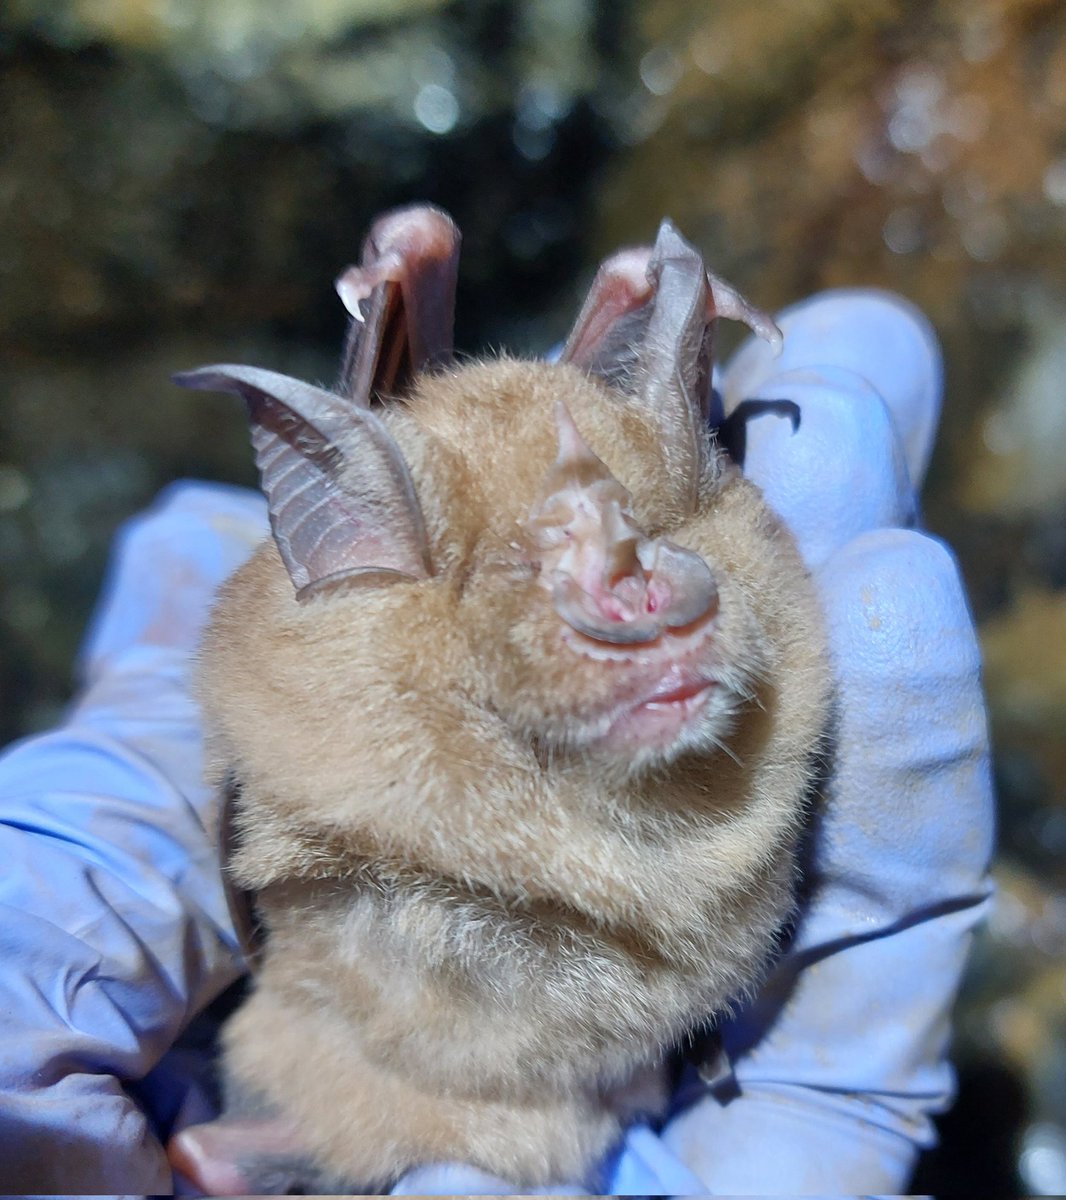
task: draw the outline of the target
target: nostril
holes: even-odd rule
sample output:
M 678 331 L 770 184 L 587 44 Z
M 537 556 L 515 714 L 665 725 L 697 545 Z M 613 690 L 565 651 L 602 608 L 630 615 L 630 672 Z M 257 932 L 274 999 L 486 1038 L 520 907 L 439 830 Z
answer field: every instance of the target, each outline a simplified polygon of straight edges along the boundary
M 712 620 L 718 612 L 718 592 L 711 570 L 698 555 L 671 546 L 669 551 L 657 554 L 661 570 L 637 578 L 629 576 L 612 583 L 606 580 L 584 587 L 567 571 L 553 570 L 551 579 L 552 601 L 556 611 L 572 629 L 596 641 L 622 645 L 652 642 L 668 630 L 686 630 L 691 626 Z
M 701 619 L 713 617 L 717 611 L 718 593 L 713 573 L 701 555 L 663 539 L 642 543 L 639 551 L 647 582 L 646 610 L 655 613 L 665 627 L 673 629 L 688 626 Z
M 668 581 L 657 573 L 649 573 L 647 577 L 647 584 L 645 598 L 645 608 L 647 612 L 660 614 L 664 619 L 668 618 L 674 598 L 674 592 Z
M 621 645 L 637 644 L 653 641 L 661 634 L 663 626 L 658 616 L 642 612 L 638 606 L 625 604 L 614 592 L 605 592 L 593 595 L 581 588 L 571 576 L 563 572 L 556 572 L 553 580 L 552 599 L 557 613 L 574 630 L 597 641 Z

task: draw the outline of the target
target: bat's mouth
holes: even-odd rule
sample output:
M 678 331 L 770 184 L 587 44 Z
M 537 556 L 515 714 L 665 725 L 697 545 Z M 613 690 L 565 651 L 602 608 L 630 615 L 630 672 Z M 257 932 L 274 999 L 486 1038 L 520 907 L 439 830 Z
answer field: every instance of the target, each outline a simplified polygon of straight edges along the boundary
M 685 735 L 703 721 L 721 690 L 721 686 L 717 680 L 675 669 L 654 690 L 624 707 L 611 721 L 600 742 L 604 748 L 621 752 L 648 751 L 666 752 L 687 740 Z
M 655 693 L 636 706 L 634 712 L 644 709 L 653 710 L 666 710 L 680 706 L 689 708 L 709 691 L 715 684 L 713 680 L 695 681 L 675 687 L 669 690 Z

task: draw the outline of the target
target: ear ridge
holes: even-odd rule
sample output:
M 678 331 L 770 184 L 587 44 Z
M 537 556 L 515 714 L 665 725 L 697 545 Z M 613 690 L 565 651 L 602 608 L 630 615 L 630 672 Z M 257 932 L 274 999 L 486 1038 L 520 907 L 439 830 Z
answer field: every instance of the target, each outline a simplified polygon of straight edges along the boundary
M 560 357 L 615 386 L 629 392 L 627 383 L 644 337 L 652 294 L 652 285 L 648 276 L 648 264 L 652 249 L 644 246 L 620 251 L 605 260 L 599 268 Z
M 410 471 L 395 441 L 380 419 L 368 410 L 351 406 L 330 392 L 277 373 L 254 367 L 224 364 L 174 376 L 180 386 L 237 393 L 245 402 L 252 422 L 252 440 L 276 544 L 300 599 L 347 579 L 376 584 L 402 579 L 421 579 L 431 574 L 423 519 Z

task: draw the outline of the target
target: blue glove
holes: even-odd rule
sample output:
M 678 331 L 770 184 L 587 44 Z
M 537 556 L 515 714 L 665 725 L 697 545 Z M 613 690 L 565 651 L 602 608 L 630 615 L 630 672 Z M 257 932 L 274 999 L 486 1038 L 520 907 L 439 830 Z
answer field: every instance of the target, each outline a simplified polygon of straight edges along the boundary
M 6 1193 L 170 1193 L 172 1175 L 147 1113 L 127 1093 L 122 1082 L 139 1080 L 156 1064 L 190 1018 L 240 973 L 241 966 L 223 895 L 212 829 L 204 826 L 210 798 L 200 778 L 201 735 L 189 690 L 190 655 L 215 590 L 263 536 L 266 506 L 249 492 L 185 485 L 167 490 L 154 511 L 132 523 L 121 538 L 108 592 L 82 656 L 83 691 L 60 729 L 10 747 L 0 760 L 0 939 L 0 1183 Z
M 940 381 L 936 349 L 919 318 L 893 301 L 868 294 L 837 294 L 785 314 L 786 351 L 775 363 L 753 346 L 742 350 L 721 380 L 727 403 L 755 397 L 796 401 L 802 414 L 798 432 L 773 404 L 747 424 L 746 468 L 792 525 L 821 583 L 831 624 L 841 699 L 841 749 L 813 843 L 809 901 L 791 947 L 757 1001 L 723 1031 L 735 1078 L 727 1089 L 688 1078 L 662 1131 L 636 1125 L 605 1170 L 605 1190 L 617 1194 L 898 1191 L 929 1132 L 928 1114 L 946 1104 L 951 1078 L 944 1057 L 949 1012 L 971 929 L 985 903 L 991 815 L 975 642 L 953 564 L 941 546 L 913 531 L 914 493 L 931 446 Z M 175 1127 L 207 1117 L 203 1099 L 157 1070 L 171 1095 L 140 1089 L 141 1108 L 118 1083 L 149 1073 L 189 1018 L 233 979 L 241 969 L 217 874 L 194 708 L 188 697 L 188 662 L 212 593 L 266 529 L 259 499 L 226 489 L 189 485 L 172 490 L 122 540 L 106 599 L 84 654 L 87 688 L 61 730 L 10 749 L 0 762 L 7 979 L 0 979 L 0 1127 L 6 1135 L 0 1180 L 8 1191 L 167 1192 L 171 1181 L 153 1123 Z M 509 1192 L 512 1187 L 466 1168 L 437 1166 L 409 1173 L 396 1193 Z
M 723 1031 L 735 1075 L 735 1096 L 694 1086 L 662 1133 L 662 1144 L 699 1177 L 703 1191 L 732 1194 L 898 1192 L 905 1188 L 919 1150 L 933 1141 L 930 1116 L 948 1105 L 954 1082 L 947 1055 L 951 1010 L 974 927 L 987 910 L 994 819 L 978 647 L 956 566 L 945 546 L 916 529 L 917 498 L 935 435 L 940 391 L 939 354 L 931 332 L 919 314 L 891 297 L 869 292 L 828 293 L 782 314 L 786 350 L 776 362 L 758 345 L 744 346 L 721 380 L 727 400 L 791 398 L 802 411 L 799 431 L 771 411 L 749 423 L 745 469 L 791 526 L 819 585 L 828 620 L 838 693 L 838 750 L 812 842 L 808 900 L 789 950 L 755 1002 Z

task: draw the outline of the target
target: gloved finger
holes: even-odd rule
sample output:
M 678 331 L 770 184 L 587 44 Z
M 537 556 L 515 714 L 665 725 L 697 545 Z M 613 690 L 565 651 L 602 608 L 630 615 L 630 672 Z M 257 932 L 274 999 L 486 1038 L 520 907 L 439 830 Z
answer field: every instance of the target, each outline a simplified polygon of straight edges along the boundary
M 907 475 L 915 490 L 921 489 L 935 438 L 939 416 L 943 382 L 942 359 L 935 334 L 924 315 L 901 297 L 873 289 L 841 289 L 826 291 L 785 309 L 776 319 L 785 337 L 782 353 L 775 359 L 768 344 L 750 337 L 724 367 L 720 382 L 727 413 L 748 397 L 764 394 L 771 379 L 791 372 L 827 369 L 846 372 L 863 380 L 884 400 L 903 452 Z
M 167 1195 L 172 1191 L 170 1171 L 161 1146 L 151 1133 L 146 1118 L 115 1077 L 89 1071 L 71 1071 L 49 1086 L 24 1093 L 0 1092 L 0 1125 L 4 1149 L 0 1161 L 0 1180 L 7 1195 L 129 1195 Z M 25 1030 L 25 1049 L 36 1056 L 42 1049 L 40 1038 Z
M 902 1194 L 917 1158 L 915 1130 L 907 1129 L 903 1120 L 883 1119 L 875 1102 L 857 1093 L 840 1094 L 796 1085 L 747 1085 L 742 1096 L 725 1103 L 709 1094 L 681 1112 L 662 1132 L 663 1146 L 690 1166 L 702 1183 L 694 1194 L 729 1196 L 869 1196 Z
M 907 478 L 902 452 L 885 403 L 859 375 L 842 369 L 825 367 L 791 371 L 772 377 L 744 403 L 753 406 L 753 415 L 745 421 L 744 473 L 760 486 L 768 503 L 789 525 L 807 565 L 816 568 L 857 535 L 877 528 L 911 525 L 916 517 L 915 496 Z M 757 406 L 764 400 L 775 402 L 761 410 Z M 782 411 L 781 401 L 795 408 Z
M 706 1184 L 686 1166 L 681 1157 L 646 1124 L 642 1122 L 628 1127 L 620 1152 L 611 1164 L 605 1191 L 607 1195 L 667 1196 L 706 1195 Z
M 595 1193 L 609 1195 L 702 1195 L 705 1190 L 703 1184 L 644 1122 L 629 1126 L 621 1144 L 602 1166 L 603 1178 L 596 1181 Z M 515 1185 L 469 1166 L 446 1164 L 417 1169 L 406 1174 L 392 1191 L 396 1195 L 515 1195 Z M 590 1190 L 582 1185 L 561 1185 L 527 1190 L 521 1194 L 542 1195 L 587 1195 Z
M 816 1191 L 900 1191 L 919 1147 L 931 1140 L 931 1116 L 949 1100 L 952 1076 L 947 1058 L 950 1012 L 973 932 L 988 904 L 993 810 L 978 647 L 954 559 L 940 543 L 915 531 L 883 530 L 862 535 L 829 561 L 818 577 L 830 627 L 838 700 L 834 770 L 814 826 L 804 907 L 791 946 L 754 1002 L 722 1031 L 741 1095 L 722 1105 L 709 1087 L 698 1091 L 663 1138 L 716 1191 Z M 770 1138 L 775 1153 L 758 1157 Z
M 448 1196 L 509 1196 L 518 1194 L 515 1185 L 472 1166 L 455 1163 L 444 1163 L 419 1167 L 405 1174 L 392 1190 L 391 1194 L 403 1196 L 439 1195 Z M 561 1185 L 553 1188 L 522 1190 L 521 1195 L 587 1195 L 586 1189 L 577 1185 Z
M 4 1149 L 0 1159 L 0 1177 L 9 1193 L 168 1193 L 170 1174 L 161 1147 L 123 1084 L 143 1077 L 175 1037 L 192 1011 L 237 972 L 234 953 L 214 924 L 220 914 L 202 914 L 162 870 L 175 856 L 172 848 L 161 864 L 138 858 L 136 843 L 165 846 L 166 831 L 146 837 L 141 830 L 151 809 L 133 787 L 122 802 L 72 790 L 72 777 L 84 788 L 103 781 L 97 760 L 109 754 L 106 742 L 58 733 L 19 745 L 0 761 L 0 793 L 3 797 L 0 849 L 5 865 L 0 882 L 4 970 L 0 977 L 0 1104 Z M 194 859 L 182 866 L 183 883 L 203 900 L 213 890 Z M 129 822 L 140 835 L 114 846 L 112 836 Z
M 103 670 L 124 654 L 146 661 L 156 650 L 188 652 L 195 647 L 218 586 L 246 559 L 268 531 L 265 502 L 257 493 L 222 485 L 181 482 L 164 489 L 150 509 L 126 523 L 118 536 L 97 610 L 81 650 L 81 673 L 88 678 Z
M 820 944 L 900 923 L 913 911 L 970 901 L 987 891 L 986 875 L 993 846 L 994 822 L 986 715 L 980 677 L 980 653 L 962 582 L 953 556 L 941 542 L 915 531 L 881 530 L 857 538 L 825 565 L 817 580 L 827 618 L 837 695 L 833 767 L 814 847 L 812 904 L 798 938 L 799 945 Z

